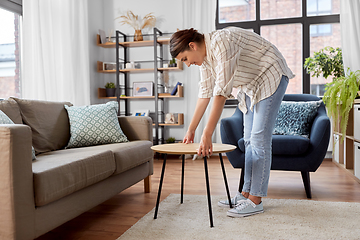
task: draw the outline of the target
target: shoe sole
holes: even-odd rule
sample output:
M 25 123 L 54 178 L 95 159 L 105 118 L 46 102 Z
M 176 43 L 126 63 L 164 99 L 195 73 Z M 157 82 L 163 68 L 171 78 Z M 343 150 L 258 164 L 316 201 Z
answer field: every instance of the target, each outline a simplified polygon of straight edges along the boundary
M 235 213 L 231 212 L 227 212 L 227 216 L 236 218 L 245 217 L 258 214 L 261 213 L 265 212 L 263 211 L 265 210 L 259 210 L 259 211 L 243 214 Z
M 230 205 L 228 204 L 223 203 L 219 202 L 218 201 L 218 206 L 221 207 L 226 208 L 230 208 Z M 231 205 L 234 207 L 234 204 Z

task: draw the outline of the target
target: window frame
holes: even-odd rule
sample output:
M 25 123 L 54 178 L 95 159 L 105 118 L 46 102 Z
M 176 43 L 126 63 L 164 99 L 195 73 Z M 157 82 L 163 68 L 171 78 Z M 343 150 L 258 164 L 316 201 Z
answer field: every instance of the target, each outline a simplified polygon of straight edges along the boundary
M 306 58 L 310 57 L 310 25 L 317 24 L 327 24 L 340 23 L 340 14 L 325 15 L 315 16 L 307 16 L 307 0 L 302 0 L 302 16 L 300 17 L 283 18 L 260 20 L 260 0 L 255 0 L 256 7 L 255 11 L 256 15 L 256 20 L 252 21 L 233 22 L 227 23 L 219 23 L 219 0 L 216 0 L 216 14 L 215 21 L 217 30 L 232 26 L 248 29 L 253 29 L 257 34 L 261 35 L 260 30 L 262 26 L 276 25 L 289 24 L 294 24 L 298 23 L 302 24 L 302 62 L 304 63 Z M 302 80 L 302 93 L 310 93 L 310 74 L 306 73 L 306 69 L 303 69 Z

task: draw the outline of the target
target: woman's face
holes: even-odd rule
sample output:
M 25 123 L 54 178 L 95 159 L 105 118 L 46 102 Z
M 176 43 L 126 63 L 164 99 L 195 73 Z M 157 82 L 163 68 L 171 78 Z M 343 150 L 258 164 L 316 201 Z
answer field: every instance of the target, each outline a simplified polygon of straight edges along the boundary
M 187 50 L 180 53 L 179 52 L 178 56 L 175 58 L 183 62 L 189 67 L 192 65 L 196 65 L 201 66 L 203 62 L 206 55 L 206 51 L 197 44 L 193 42 L 190 42 L 189 44 L 190 50 Z

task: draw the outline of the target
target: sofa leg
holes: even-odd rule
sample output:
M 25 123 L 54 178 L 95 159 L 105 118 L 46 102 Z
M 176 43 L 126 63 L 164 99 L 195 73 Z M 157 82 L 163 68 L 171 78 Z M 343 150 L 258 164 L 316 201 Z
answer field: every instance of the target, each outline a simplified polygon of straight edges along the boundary
M 243 187 L 244 183 L 244 168 L 241 168 L 241 173 L 240 178 L 238 191 L 241 192 L 242 192 Z
M 151 191 L 151 175 L 147 176 L 144 180 L 144 192 L 146 193 L 150 193 Z
M 312 196 L 311 195 L 310 181 L 310 177 L 309 172 L 303 171 L 301 171 L 301 175 L 302 175 L 303 182 L 305 189 L 307 197 L 307 198 L 311 199 Z

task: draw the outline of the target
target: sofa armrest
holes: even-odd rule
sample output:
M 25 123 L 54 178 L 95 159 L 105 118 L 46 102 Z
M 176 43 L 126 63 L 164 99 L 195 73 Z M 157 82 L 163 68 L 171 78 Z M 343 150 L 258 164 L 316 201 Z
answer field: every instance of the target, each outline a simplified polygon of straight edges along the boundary
M 12 124 L 10 125 L 0 125 L 0 132 L 0 210 L 1 214 L 0 223 L 0 239 L 33 239 L 35 236 L 34 220 L 35 209 L 33 183 L 32 160 L 32 152 L 31 148 L 32 142 L 31 130 L 28 126 L 20 124 Z
M 122 116 L 118 117 L 120 125 L 122 130 L 129 140 L 129 141 L 140 140 L 147 140 L 151 142 L 153 142 L 152 125 L 152 120 L 150 117 L 134 116 Z

